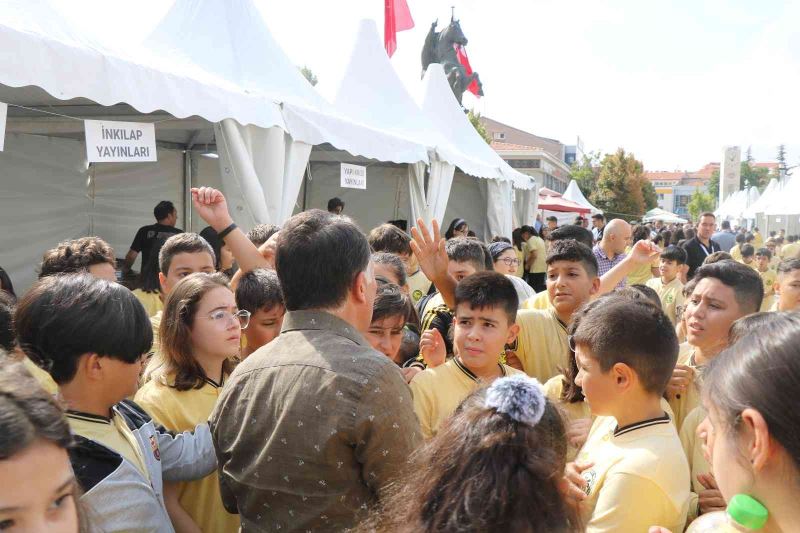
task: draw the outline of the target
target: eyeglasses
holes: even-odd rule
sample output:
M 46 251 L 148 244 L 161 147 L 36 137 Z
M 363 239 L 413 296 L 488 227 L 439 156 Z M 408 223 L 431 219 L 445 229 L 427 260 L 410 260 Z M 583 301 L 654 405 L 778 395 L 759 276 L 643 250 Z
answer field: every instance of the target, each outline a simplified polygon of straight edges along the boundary
M 501 261 L 503 261 L 506 265 L 511 266 L 515 266 L 519 265 L 520 261 L 519 259 L 515 258 L 510 258 L 506 257 L 508 258 L 502 258 Z
M 251 316 L 250 312 L 246 310 L 240 310 L 234 313 L 231 313 L 223 309 L 219 309 L 208 314 L 205 318 L 211 319 L 214 324 L 227 326 L 230 321 L 238 322 L 241 329 L 246 329 L 249 324 Z
M 568 346 L 569 348 L 572 353 L 575 353 L 575 344 L 574 337 L 573 335 L 569 335 L 567 336 Z

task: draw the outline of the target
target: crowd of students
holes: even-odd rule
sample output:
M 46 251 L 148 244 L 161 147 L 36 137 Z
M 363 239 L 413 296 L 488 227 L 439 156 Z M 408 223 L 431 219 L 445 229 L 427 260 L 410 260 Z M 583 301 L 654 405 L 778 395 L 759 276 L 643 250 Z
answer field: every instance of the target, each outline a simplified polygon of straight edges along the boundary
M 713 213 L 702 213 L 697 228 L 638 224 L 593 217 L 594 228 L 537 221 L 486 244 L 473 236 L 465 219 L 454 219 L 442 238 L 438 225 L 418 221 L 410 234 L 388 223 L 364 233 L 341 212 L 308 211 L 294 216 L 281 227 L 258 226 L 246 235 L 232 221 L 223 194 L 206 187 L 191 190 L 196 211 L 208 222 L 214 245 L 198 234 L 169 232 L 156 257 L 159 305 L 117 283 L 113 250 L 98 236 L 64 242 L 44 254 L 38 281 L 17 300 L 12 291 L 0 291 L 0 527 L 10 531 L 414 531 L 681 531 L 699 516 L 722 510 L 735 494 L 749 494 L 770 510 L 765 532 L 795 530 L 800 422 L 791 401 L 800 384 L 800 246 L 777 235 L 753 247 L 757 232 L 736 234 L 728 254 L 713 238 Z M 223 246 L 237 264 L 218 260 Z M 688 265 L 700 246 L 702 265 Z

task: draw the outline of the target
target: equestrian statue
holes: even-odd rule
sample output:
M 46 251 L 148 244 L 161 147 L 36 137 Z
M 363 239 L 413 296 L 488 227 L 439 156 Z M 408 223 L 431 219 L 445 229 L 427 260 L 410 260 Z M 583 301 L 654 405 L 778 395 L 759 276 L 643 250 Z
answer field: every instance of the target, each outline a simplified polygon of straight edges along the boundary
M 423 76 L 428 66 L 432 63 L 440 63 L 443 68 L 457 101 L 461 104 L 463 94 L 474 80 L 478 84 L 478 95 L 483 96 L 483 91 L 481 82 L 477 72 L 469 74 L 458 58 L 458 51 L 464 47 L 468 41 L 461 29 L 459 21 L 453 18 L 450 24 L 440 32 L 436 31 L 438 21 L 434 21 L 425 40 L 421 55 Z

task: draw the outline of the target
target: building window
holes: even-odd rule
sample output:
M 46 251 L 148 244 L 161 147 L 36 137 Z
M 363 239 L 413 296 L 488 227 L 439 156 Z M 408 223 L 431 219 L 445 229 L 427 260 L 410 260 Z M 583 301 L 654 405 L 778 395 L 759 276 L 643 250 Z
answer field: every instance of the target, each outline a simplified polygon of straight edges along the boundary
M 503 132 L 494 132 L 493 135 L 493 139 L 496 140 L 504 140 L 505 138 L 505 133 Z
M 664 198 L 664 194 L 660 193 L 658 195 L 658 200 L 662 200 L 663 202 Z
M 536 169 L 540 168 L 541 161 L 537 159 L 510 159 L 506 162 L 513 168 L 532 169 Z

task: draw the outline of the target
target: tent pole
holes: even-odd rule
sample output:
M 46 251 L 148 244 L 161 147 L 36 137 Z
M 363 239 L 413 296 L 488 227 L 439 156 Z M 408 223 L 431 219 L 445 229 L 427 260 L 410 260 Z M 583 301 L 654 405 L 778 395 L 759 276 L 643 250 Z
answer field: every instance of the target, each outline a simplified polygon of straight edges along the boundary
M 192 200 L 191 191 L 193 178 L 192 167 L 193 159 L 191 150 L 183 150 L 183 195 L 184 199 L 183 214 L 184 226 L 187 231 L 192 231 Z

